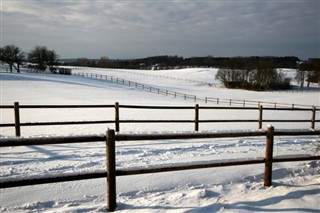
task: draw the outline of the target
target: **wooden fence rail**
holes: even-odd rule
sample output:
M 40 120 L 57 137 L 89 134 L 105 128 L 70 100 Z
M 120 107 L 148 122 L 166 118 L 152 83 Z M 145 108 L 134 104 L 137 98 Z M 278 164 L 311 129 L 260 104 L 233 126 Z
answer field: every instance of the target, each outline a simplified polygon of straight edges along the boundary
M 76 136 L 58 137 L 12 138 L 0 138 L 0 147 L 22 146 L 41 145 L 51 144 L 74 143 L 92 142 L 101 141 L 106 141 L 106 171 L 101 170 L 92 172 L 81 173 L 61 174 L 41 176 L 37 176 L 24 178 L 16 178 L 12 179 L 8 178 L 0 180 L 0 188 L 6 188 L 22 186 L 52 183 L 79 180 L 101 178 L 107 178 L 107 209 L 114 212 L 116 208 L 116 176 L 134 175 L 175 171 L 220 167 L 256 164 L 265 163 L 264 182 L 265 187 L 271 186 L 272 182 L 272 162 L 279 162 L 303 161 L 316 160 L 320 160 L 320 156 L 298 156 L 273 157 L 273 150 L 274 136 L 311 135 L 320 135 L 320 130 L 299 130 L 275 131 L 273 126 L 268 126 L 267 130 L 234 132 L 234 131 L 210 133 L 204 133 L 194 132 L 173 134 L 169 133 L 165 134 L 161 133 L 145 134 L 115 134 L 115 130 L 108 130 L 106 135 Z M 238 159 L 218 161 L 198 162 L 177 164 L 161 165 L 145 168 L 134 168 L 116 169 L 116 141 L 154 140 L 187 139 L 210 138 L 223 138 L 246 137 L 256 137 L 258 136 L 266 136 L 266 152 L 265 157 L 250 159 Z
M 130 105 L 121 105 L 117 102 L 113 105 L 20 105 L 19 102 L 15 102 L 14 105 L 0 105 L 0 109 L 14 109 L 14 123 L 1 123 L 0 127 L 15 127 L 15 136 L 21 136 L 21 127 L 28 126 L 40 126 L 63 125 L 73 125 L 96 124 L 105 124 L 114 123 L 116 132 L 120 132 L 120 124 L 131 123 L 194 123 L 194 130 L 199 132 L 199 123 L 258 123 L 258 129 L 262 128 L 263 123 L 267 122 L 298 123 L 306 123 L 310 122 L 311 129 L 315 129 L 317 124 L 320 120 L 316 120 L 316 112 L 320 110 L 314 106 L 311 108 L 282 108 L 264 107 L 261 105 L 258 107 L 241 107 L 201 106 L 198 103 L 194 106 L 152 106 Z M 80 121 L 70 121 L 48 122 L 21 122 L 20 117 L 21 109 L 60 109 L 62 108 L 70 109 L 73 108 L 93 108 L 108 109 L 106 108 L 114 109 L 114 119 L 110 120 Z M 120 117 L 120 108 L 127 109 L 157 110 L 194 110 L 194 119 L 179 119 L 181 120 L 173 119 L 151 119 L 145 120 L 141 119 L 127 120 L 122 120 Z M 232 110 L 236 111 L 247 110 L 258 111 L 258 119 L 200 119 L 200 110 Z M 311 113 L 310 119 L 263 119 L 263 111 L 306 111 Z

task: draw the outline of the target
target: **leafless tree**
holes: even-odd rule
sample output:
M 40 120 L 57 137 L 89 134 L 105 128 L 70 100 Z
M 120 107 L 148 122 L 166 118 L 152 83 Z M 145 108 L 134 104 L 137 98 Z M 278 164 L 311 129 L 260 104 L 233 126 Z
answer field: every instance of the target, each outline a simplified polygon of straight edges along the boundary
M 30 62 L 37 64 L 37 68 L 44 71 L 47 67 L 48 65 L 50 69 L 52 71 L 53 71 L 52 67 L 58 63 L 58 56 L 55 52 L 54 50 L 50 50 L 45 46 L 36 46 L 35 48 L 28 53 L 28 58 Z
M 273 62 L 267 58 L 260 59 L 255 64 L 247 58 L 243 57 L 235 57 L 227 60 L 225 65 L 217 71 L 216 79 L 220 80 L 226 87 L 233 88 L 237 88 L 257 90 L 283 89 L 287 89 L 290 85 L 290 81 L 281 73 L 277 71 L 275 66 Z
M 2 48 L 0 48 L 0 58 L 1 60 L 9 65 L 10 72 L 14 71 L 13 70 L 13 66 L 16 69 L 19 74 L 20 70 L 20 66 L 24 60 L 25 59 L 25 55 L 24 52 L 22 52 L 20 48 L 13 45 L 7 45 Z

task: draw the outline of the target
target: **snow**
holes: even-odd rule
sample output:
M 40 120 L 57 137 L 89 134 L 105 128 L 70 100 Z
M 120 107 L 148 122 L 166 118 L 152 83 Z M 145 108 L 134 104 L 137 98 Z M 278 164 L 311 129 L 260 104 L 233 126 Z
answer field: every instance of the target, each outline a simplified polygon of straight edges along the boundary
M 307 161 L 305 162 L 273 163 L 273 186 L 268 188 L 263 186 L 264 164 L 253 165 L 213 168 L 117 177 L 117 212 L 299 212 L 317 212 L 320 208 L 320 161 Z M 1 105 L 11 105 L 18 100 L 20 105 L 41 104 L 49 105 L 54 104 L 104 104 L 108 105 L 116 103 L 133 105 L 194 106 L 195 102 L 151 93 L 105 80 L 72 76 L 26 73 L 18 74 L 0 73 L 1 87 Z M 199 162 L 232 160 L 265 157 L 265 137 L 244 137 L 240 138 L 178 140 L 136 141 L 121 141 L 116 143 L 117 169 L 136 168 Z M 72 72 L 95 73 L 114 76 L 164 89 L 206 97 L 246 100 L 278 102 L 292 104 L 320 105 L 320 97 L 318 92 L 258 92 L 224 89 L 214 78 L 217 69 L 209 68 L 197 68 L 177 70 L 154 71 L 74 68 Z M 8 147 L 0 149 L 0 174 L 1 180 L 16 178 L 97 171 L 105 168 L 106 164 L 105 145 L 104 141 L 87 143 L 20 147 Z M 106 212 L 106 179 L 96 179 L 0 189 L 0 212 Z M 114 109 L 64 109 L 21 109 L 21 121 L 25 122 L 114 119 Z M 99 124 L 95 125 L 28 127 L 22 127 L 22 136 L 30 138 L 37 136 L 61 136 L 104 134 L 107 128 L 114 129 L 114 124 Z M 275 136 L 274 156 L 295 155 L 315 155 L 316 147 L 319 143 L 319 136 Z M 194 110 L 158 110 L 126 109 L 120 108 L 120 119 L 194 119 Z M 166 124 L 121 124 L 120 129 L 121 133 L 149 134 L 153 132 L 167 133 L 172 132 L 188 132 L 192 134 L 193 124 Z M 200 119 L 258 119 L 258 111 L 200 110 Z M 206 123 L 200 125 L 201 132 L 227 130 L 245 131 L 258 129 L 258 123 L 220 123 L 214 124 Z M 264 119 L 311 119 L 311 112 L 298 111 L 264 111 Z M 277 129 L 310 129 L 310 123 L 271 123 Z M 1 109 L 1 123 L 12 123 L 13 119 L 13 109 Z M 1 127 L 0 138 L 14 137 L 14 129 Z M 216 106 L 216 104 L 207 104 L 198 100 L 199 106 Z M 291 77 L 293 71 L 286 69 L 287 75 Z M 269 124 L 265 123 L 264 128 Z

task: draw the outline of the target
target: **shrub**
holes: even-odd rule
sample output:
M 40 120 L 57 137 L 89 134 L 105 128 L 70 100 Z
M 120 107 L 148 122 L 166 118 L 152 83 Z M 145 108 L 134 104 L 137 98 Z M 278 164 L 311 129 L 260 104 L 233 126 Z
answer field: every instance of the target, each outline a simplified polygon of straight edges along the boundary
M 58 74 L 69 75 L 73 74 L 72 73 L 71 69 L 69 68 L 60 68 L 62 67 L 58 68 Z
M 240 57 L 235 57 L 237 58 L 230 59 L 227 64 L 225 64 L 224 68 L 219 69 L 215 77 L 228 88 L 235 88 L 261 91 L 266 90 L 281 90 L 290 88 L 290 79 L 286 78 L 281 72 L 278 72 L 274 65 L 271 61 L 265 59 L 259 61 L 255 64 L 250 63 L 246 61 Z

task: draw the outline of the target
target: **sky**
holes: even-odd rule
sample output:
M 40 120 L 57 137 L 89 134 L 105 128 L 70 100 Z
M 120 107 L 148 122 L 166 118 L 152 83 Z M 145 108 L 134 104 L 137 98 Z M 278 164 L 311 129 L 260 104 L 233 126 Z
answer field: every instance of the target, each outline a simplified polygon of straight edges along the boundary
M 225 57 L 236 56 L 296 56 L 302 59 L 320 57 L 320 0 L 116 0 L 18 0 L 1 0 L 1 46 L 12 44 L 21 48 L 24 52 L 28 52 L 38 45 L 43 45 L 57 53 L 62 58 L 99 58 L 103 56 L 114 59 L 129 59 L 160 55 L 176 55 L 184 57 L 201 56 Z

